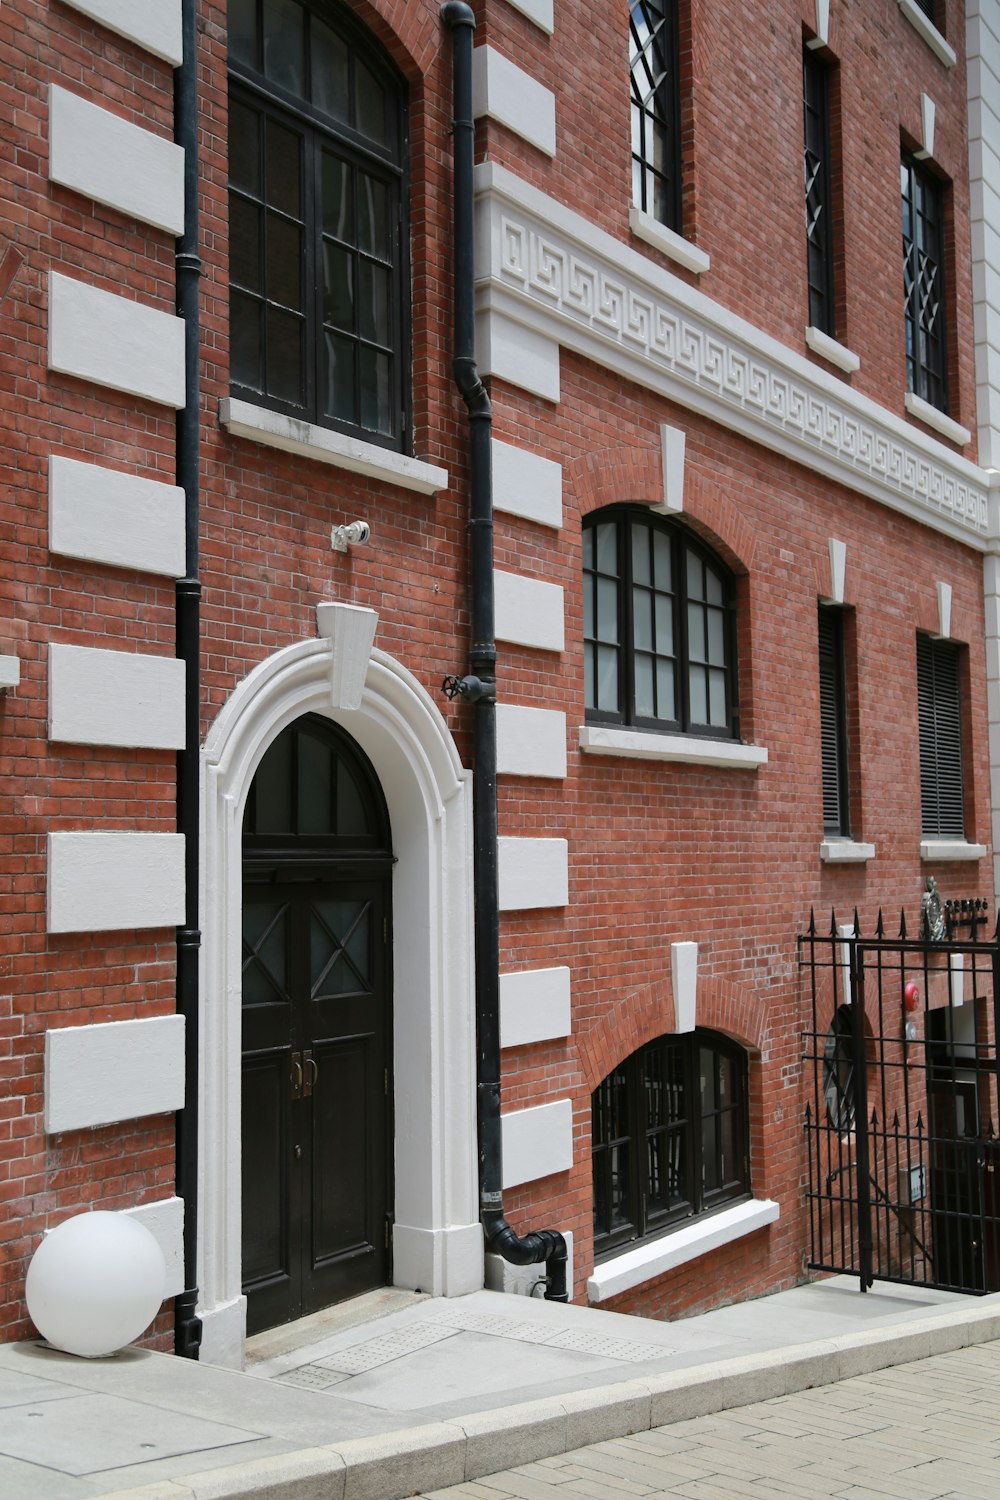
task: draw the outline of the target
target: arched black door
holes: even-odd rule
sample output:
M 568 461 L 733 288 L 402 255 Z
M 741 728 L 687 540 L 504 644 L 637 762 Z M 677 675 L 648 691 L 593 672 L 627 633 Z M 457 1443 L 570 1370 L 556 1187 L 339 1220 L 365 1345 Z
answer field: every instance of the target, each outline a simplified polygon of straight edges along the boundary
M 372 767 L 357 745 L 325 720 L 311 714 L 290 725 L 267 751 L 251 786 L 243 827 L 242 1101 L 243 1275 L 250 1333 L 299 1317 L 388 1281 L 391 1203 L 391 989 L 390 900 L 391 840 L 386 806 Z

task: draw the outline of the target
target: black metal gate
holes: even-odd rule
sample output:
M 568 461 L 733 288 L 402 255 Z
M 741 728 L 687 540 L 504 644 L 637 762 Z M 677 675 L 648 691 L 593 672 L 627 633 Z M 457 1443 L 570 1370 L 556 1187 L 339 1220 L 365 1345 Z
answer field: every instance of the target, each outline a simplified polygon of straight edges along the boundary
M 1000 930 L 990 939 L 980 938 L 986 903 L 950 903 L 935 941 L 925 913 L 919 938 L 908 939 L 904 917 L 897 938 L 886 938 L 881 913 L 872 936 L 862 936 L 856 920 L 819 935 L 814 920 L 798 944 L 805 999 L 807 1197 L 810 1227 L 810 1268 L 858 1275 L 864 1291 L 876 1278 L 975 1293 L 1000 1290 L 1000 1160 L 997 1038 L 1000 1033 Z

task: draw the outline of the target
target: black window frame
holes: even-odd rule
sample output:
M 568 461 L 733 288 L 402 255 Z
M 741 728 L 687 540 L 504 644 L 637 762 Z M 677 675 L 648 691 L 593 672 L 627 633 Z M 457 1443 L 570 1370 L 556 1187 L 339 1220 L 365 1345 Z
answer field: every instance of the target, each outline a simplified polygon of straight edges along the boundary
M 592 1094 L 592 1164 L 595 1261 L 639 1240 L 655 1240 L 693 1218 L 709 1216 L 751 1196 L 749 1113 L 749 1062 L 747 1052 L 731 1039 L 710 1030 L 698 1029 L 688 1033 L 659 1036 L 620 1062 Z M 720 1121 L 723 1114 L 732 1117 L 732 1175 L 726 1176 Z M 669 1177 L 673 1167 L 679 1191 L 665 1205 L 657 1202 L 656 1179 Z M 713 1070 L 711 1107 L 704 1108 L 701 1067 L 707 1053 Z M 719 1078 L 722 1064 L 729 1065 L 733 1097 L 729 1103 L 720 1103 Z M 649 1109 L 658 1087 L 664 1101 L 668 1090 L 675 1094 L 675 1113 Z M 613 1224 L 616 1180 L 622 1212 Z M 706 1154 L 711 1155 L 713 1180 L 706 1186 Z
M 962 683 L 963 654 L 960 645 L 928 635 L 917 634 L 917 691 L 921 800 L 921 829 L 924 837 L 966 839 Z
M 901 157 L 901 183 L 905 344 L 907 390 L 945 413 L 948 408 L 948 376 L 947 363 L 948 311 L 945 266 L 945 189 L 943 183 L 906 151 Z
M 690 735 L 700 738 L 734 739 L 738 737 L 738 688 L 736 642 L 736 587 L 732 572 L 713 550 L 685 526 L 638 506 L 615 506 L 590 514 L 583 521 L 583 554 L 585 697 L 585 721 Z M 690 606 L 705 611 L 706 651 L 709 611 L 722 614 L 725 723 L 705 723 L 692 717 L 690 683 L 692 668 L 703 668 L 708 675 L 719 667 L 691 657 Z M 672 598 L 672 654 L 636 646 L 634 601 L 638 590 Z M 675 715 L 641 714 L 636 709 L 636 657 L 652 657 L 654 680 L 658 660 L 674 662 Z M 668 595 L 651 584 L 634 581 L 633 537 L 637 527 L 667 539 L 670 548 L 673 589 Z M 597 683 L 599 654 L 613 644 L 617 652 L 618 703 L 614 710 L 588 702 L 588 681 Z M 613 580 L 617 589 L 616 642 L 588 632 L 588 621 L 599 630 L 598 580 Z M 692 598 L 689 593 L 688 556 L 717 577 L 721 586 L 721 602 Z M 588 540 L 599 528 L 615 527 L 616 574 L 599 567 L 597 542 Z M 706 681 L 706 703 L 710 700 L 710 687 Z M 658 622 L 653 625 L 654 645 Z M 650 539 L 651 554 L 656 544 Z
M 836 337 L 835 273 L 830 131 L 830 66 L 813 49 L 803 47 L 803 148 L 809 325 L 832 337 Z
M 820 603 L 818 607 L 818 654 L 823 819 L 823 834 L 838 837 L 851 837 L 851 820 L 848 757 L 848 716 L 844 610 L 839 606 Z
M 344 45 L 348 53 L 349 111 L 353 113 L 358 66 L 367 69 L 384 90 L 383 143 L 264 74 L 263 0 L 241 0 L 240 9 L 256 15 L 256 65 L 234 54 L 231 30 L 229 64 L 230 112 L 248 111 L 256 118 L 258 190 L 235 183 L 230 169 L 230 217 L 237 201 L 258 214 L 257 286 L 233 280 L 233 235 L 230 259 L 230 326 L 232 396 L 393 451 L 410 452 L 412 438 L 410 276 L 408 230 L 408 102 L 405 81 L 376 40 L 338 0 L 298 0 L 304 18 L 304 91 L 311 87 L 313 24 L 322 22 Z M 265 177 L 268 123 L 300 138 L 301 198 L 300 213 L 282 212 L 268 193 Z M 268 311 L 297 318 L 304 330 L 297 396 L 267 388 L 276 368 L 267 362 Z M 298 270 L 286 259 L 284 275 L 299 279 L 302 303 L 296 308 L 267 293 L 275 285 L 266 237 L 272 218 L 302 228 Z M 353 374 L 350 384 L 353 415 L 327 413 L 323 399 L 325 334 L 350 357 Z M 350 230 L 324 232 L 321 179 L 324 156 L 339 164 L 351 181 Z M 350 327 L 324 315 L 323 246 L 348 261 L 352 287 Z M 385 195 L 384 240 L 379 248 L 365 244 L 356 189 L 361 181 L 382 185 Z M 250 304 L 257 305 L 260 385 L 236 373 L 239 322 L 251 336 Z M 379 404 L 378 376 L 363 392 L 358 369 L 363 358 L 373 370 L 381 360 L 388 362 L 386 427 L 364 422 L 364 400 Z M 370 280 L 370 296 L 361 296 L 362 278 Z M 234 135 L 230 130 L 230 160 L 232 164 Z M 242 298 L 241 313 L 233 309 Z
M 681 158 L 678 0 L 631 0 L 629 13 L 632 189 L 633 206 L 678 234 L 682 233 Z

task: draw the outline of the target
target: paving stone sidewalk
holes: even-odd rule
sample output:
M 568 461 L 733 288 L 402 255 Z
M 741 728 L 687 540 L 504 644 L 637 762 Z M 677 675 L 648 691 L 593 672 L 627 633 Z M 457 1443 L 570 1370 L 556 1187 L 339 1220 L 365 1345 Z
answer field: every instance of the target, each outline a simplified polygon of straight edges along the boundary
M 1000 1495 L 1000 1345 L 999 1341 L 961 1349 L 808 1390 L 610 1440 L 493 1474 L 470 1483 L 427 1492 L 427 1500 L 653 1500 L 671 1495 L 692 1500 L 761 1500 L 770 1496 L 838 1500 L 997 1500 Z

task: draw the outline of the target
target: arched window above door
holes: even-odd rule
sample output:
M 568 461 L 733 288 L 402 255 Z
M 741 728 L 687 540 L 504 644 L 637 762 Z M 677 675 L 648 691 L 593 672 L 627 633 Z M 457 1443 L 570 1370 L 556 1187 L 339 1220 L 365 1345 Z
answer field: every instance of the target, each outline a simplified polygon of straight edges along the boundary
M 377 778 L 360 749 L 320 716 L 308 715 L 294 722 L 277 737 L 263 757 L 250 788 L 244 818 L 244 855 L 270 852 L 277 846 L 310 846 L 320 850 L 346 849 L 386 854 L 391 846 L 388 818 Z

